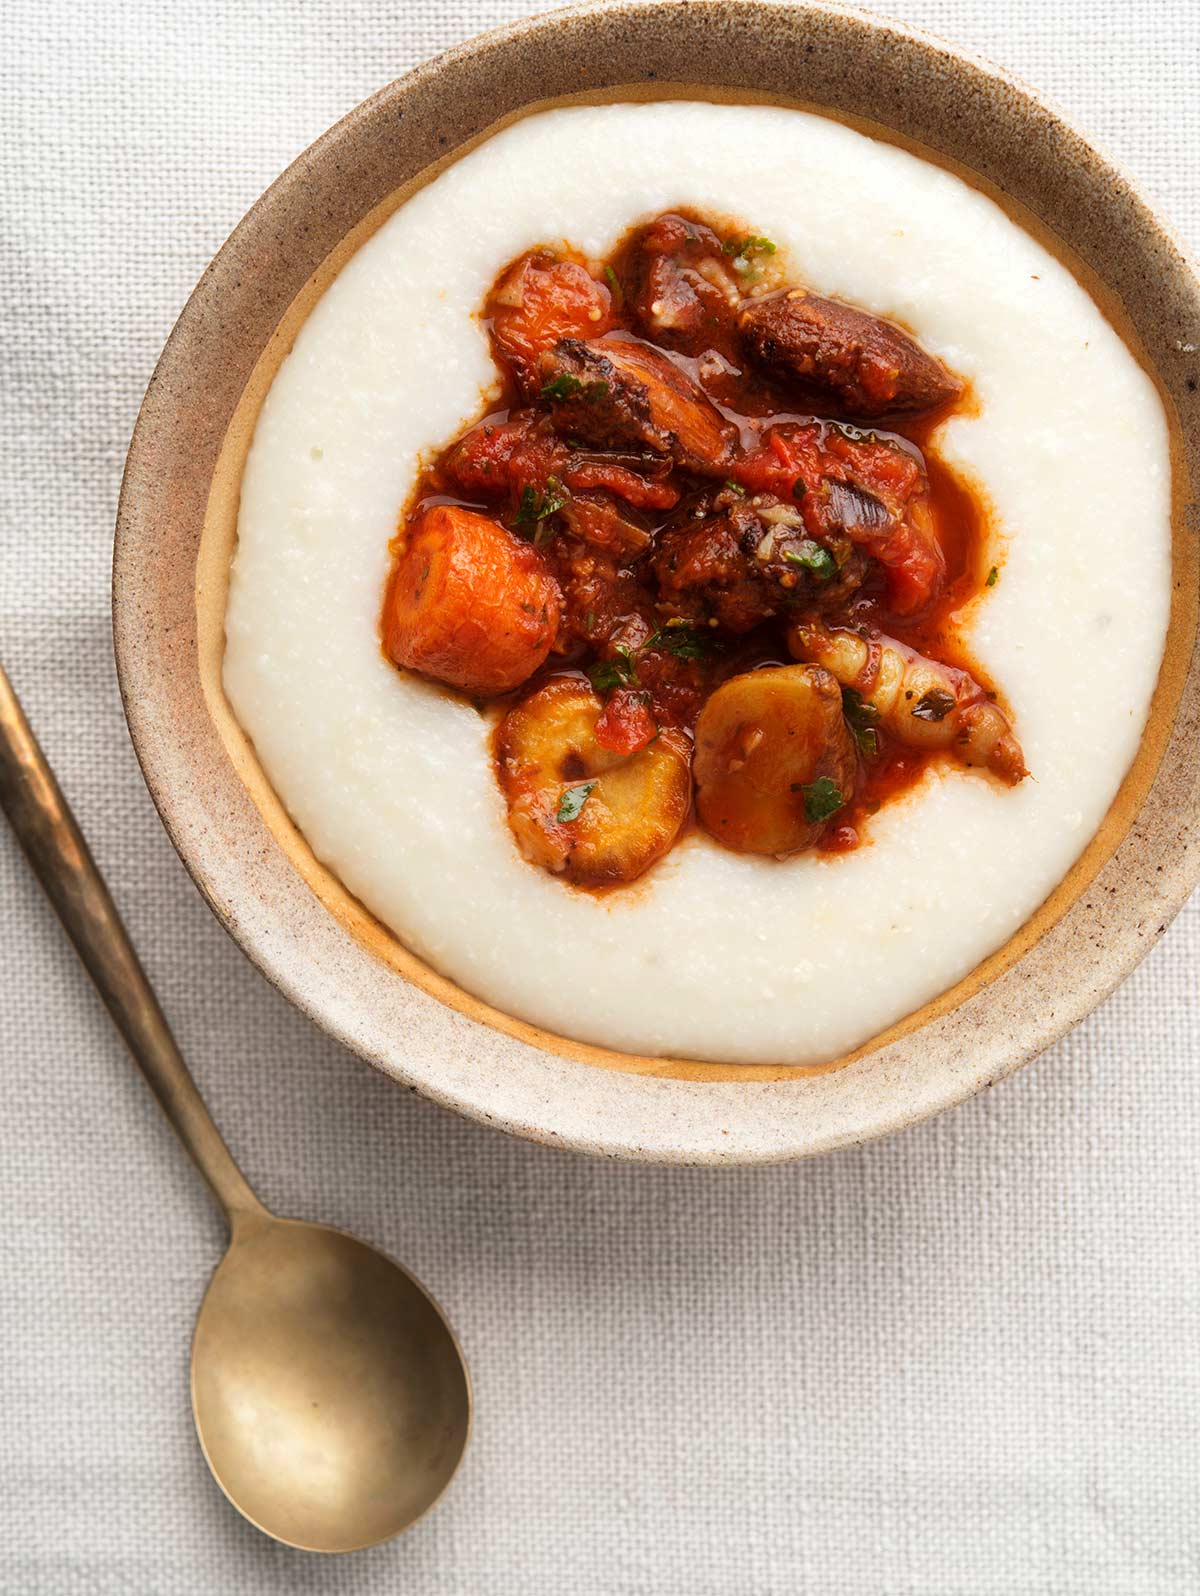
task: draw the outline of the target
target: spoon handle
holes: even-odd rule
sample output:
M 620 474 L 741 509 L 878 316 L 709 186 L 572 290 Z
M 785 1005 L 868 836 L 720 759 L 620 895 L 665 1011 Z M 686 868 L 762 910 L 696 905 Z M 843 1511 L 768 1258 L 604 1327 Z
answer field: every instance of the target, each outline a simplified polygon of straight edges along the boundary
M 83 836 L 28 723 L 4 669 L 0 665 L 0 805 L 84 965 L 150 1087 L 186 1149 L 234 1224 L 239 1216 L 265 1212 L 233 1160 L 190 1075 Z

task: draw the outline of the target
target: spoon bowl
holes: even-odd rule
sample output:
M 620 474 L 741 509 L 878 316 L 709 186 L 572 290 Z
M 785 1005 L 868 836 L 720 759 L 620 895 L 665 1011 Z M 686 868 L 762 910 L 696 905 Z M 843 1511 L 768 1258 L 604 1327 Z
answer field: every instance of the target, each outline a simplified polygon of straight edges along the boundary
M 214 1477 L 232 1504 L 263 1532 L 303 1550 L 345 1553 L 399 1534 L 433 1505 L 453 1477 L 468 1440 L 471 1402 L 470 1381 L 457 1341 L 441 1310 L 415 1279 L 390 1257 L 344 1231 L 276 1217 L 264 1208 L 232 1157 L 208 1111 L 176 1045 L 108 891 L 5 673 L 0 665 L 0 804 L 79 956 L 162 1109 L 227 1217 L 232 1243 L 210 1282 L 197 1322 L 192 1349 L 192 1408 L 201 1445 Z
M 287 1544 L 311 1551 L 346 1552 L 384 1541 L 408 1527 L 437 1501 L 456 1471 L 468 1438 L 470 1403 L 468 1376 L 456 1340 L 436 1304 L 413 1277 L 378 1249 L 331 1227 L 251 1214 L 236 1223 L 231 1246 L 214 1274 L 199 1313 L 192 1346 L 192 1401 L 199 1439 L 213 1475 L 229 1499 L 254 1525 Z

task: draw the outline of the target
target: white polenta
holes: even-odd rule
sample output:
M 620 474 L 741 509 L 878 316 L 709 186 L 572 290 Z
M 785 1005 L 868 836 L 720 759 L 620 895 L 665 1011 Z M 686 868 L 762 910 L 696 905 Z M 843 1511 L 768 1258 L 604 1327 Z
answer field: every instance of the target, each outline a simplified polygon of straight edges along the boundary
M 1166 423 L 1153 386 L 1085 291 L 1053 257 L 985 197 L 938 167 L 823 118 L 777 108 L 667 102 L 563 109 L 529 117 L 483 144 L 408 201 L 351 260 L 310 315 L 266 397 L 245 473 L 227 619 L 224 685 L 274 787 L 320 859 L 418 955 L 494 1006 L 572 1037 L 624 1049 L 735 1061 L 820 1062 L 855 1046 L 950 986 L 1013 933 L 1060 880 L 1095 831 L 1136 751 L 1157 676 L 1168 615 L 1170 480 Z M 947 424 L 939 447 L 990 495 L 1006 545 L 1000 578 L 966 621 L 975 652 L 1008 697 L 1033 779 L 1012 791 L 959 769 L 934 774 L 872 822 L 870 844 L 845 857 L 802 856 L 784 863 L 734 855 L 695 835 L 634 888 L 598 899 L 570 889 L 518 856 L 490 764 L 487 722 L 471 707 L 384 662 L 376 630 L 392 535 L 422 455 L 475 416 L 495 372 L 475 313 L 499 267 L 530 246 L 559 239 L 601 256 L 634 221 L 678 205 L 732 215 L 777 242 L 791 275 L 817 291 L 902 320 L 928 349 L 973 382 L 980 414 Z

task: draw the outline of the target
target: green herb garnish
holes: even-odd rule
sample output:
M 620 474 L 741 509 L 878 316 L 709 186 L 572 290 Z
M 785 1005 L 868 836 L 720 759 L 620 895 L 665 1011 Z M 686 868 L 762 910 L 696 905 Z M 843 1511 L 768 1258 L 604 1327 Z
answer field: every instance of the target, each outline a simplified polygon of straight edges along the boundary
M 682 660 L 694 660 L 703 658 L 707 651 L 707 639 L 689 623 L 676 617 L 653 632 L 640 647 L 645 650 L 655 649 L 669 653 Z
M 955 708 L 956 700 L 954 693 L 940 689 L 932 689 L 921 697 L 911 711 L 912 717 L 927 722 L 941 722 Z
M 805 819 L 814 825 L 827 820 L 845 806 L 846 799 L 830 777 L 823 776 L 801 787 Z
M 586 384 L 574 374 L 564 372 L 558 374 L 544 383 L 540 391 L 540 397 L 551 402 L 561 402 L 580 396 L 586 401 L 596 401 L 606 396 L 609 390 L 609 384 L 603 380 L 597 380 Z
M 723 485 L 725 489 L 740 497 L 746 496 L 746 489 L 742 485 L 731 479 L 726 479 Z
M 990 568 L 985 584 L 989 588 L 996 584 L 998 577 L 998 568 L 994 566 Z
M 876 755 L 879 749 L 877 723 L 879 719 L 879 713 L 875 706 L 869 703 L 854 689 L 844 688 L 842 694 L 844 716 L 862 754 L 868 757 Z
M 623 290 L 619 279 L 612 265 L 605 265 L 604 270 L 604 275 L 618 309 L 623 305 L 624 299 Z
M 596 781 L 592 781 L 567 788 L 561 793 L 556 818 L 559 823 L 570 823 L 578 818 L 585 803 L 596 785 Z
M 794 549 L 784 550 L 784 559 L 809 571 L 820 581 L 828 581 L 836 575 L 838 567 L 833 555 L 819 543 L 806 538 Z
M 618 645 L 617 651 L 611 659 L 598 661 L 586 670 L 588 678 L 595 692 L 603 694 L 637 680 L 635 662 L 629 651 Z
M 725 240 L 723 246 L 725 254 L 734 258 L 735 269 L 743 270 L 747 268 L 737 266 L 739 259 L 745 261 L 747 267 L 752 256 L 757 254 L 772 255 L 776 253 L 777 247 L 770 239 L 760 236 L 748 235 L 740 238 L 735 237 Z
M 512 529 L 524 539 L 537 545 L 545 541 L 550 534 L 550 528 L 543 523 L 563 509 L 570 497 L 562 483 L 556 477 L 547 477 L 545 493 L 539 493 L 529 484 L 522 491 Z
M 539 394 L 542 398 L 554 401 L 565 400 L 581 392 L 584 386 L 581 380 L 572 374 L 563 372 L 557 375 L 543 384 Z

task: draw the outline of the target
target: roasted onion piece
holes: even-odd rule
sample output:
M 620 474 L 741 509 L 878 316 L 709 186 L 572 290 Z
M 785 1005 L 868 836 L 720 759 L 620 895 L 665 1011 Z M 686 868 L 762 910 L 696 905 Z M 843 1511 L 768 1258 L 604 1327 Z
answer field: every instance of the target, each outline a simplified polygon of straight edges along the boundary
M 541 357 L 542 397 L 551 407 L 555 426 L 563 433 L 604 448 L 630 446 L 670 457 L 679 465 L 700 475 L 722 475 L 727 469 L 738 434 L 694 382 L 664 354 L 633 339 L 614 338 L 597 342 L 567 338 Z

